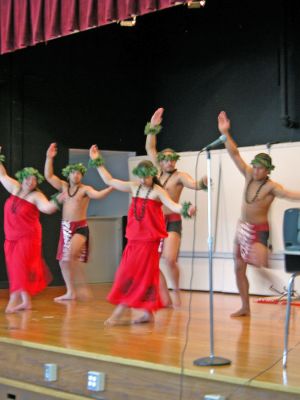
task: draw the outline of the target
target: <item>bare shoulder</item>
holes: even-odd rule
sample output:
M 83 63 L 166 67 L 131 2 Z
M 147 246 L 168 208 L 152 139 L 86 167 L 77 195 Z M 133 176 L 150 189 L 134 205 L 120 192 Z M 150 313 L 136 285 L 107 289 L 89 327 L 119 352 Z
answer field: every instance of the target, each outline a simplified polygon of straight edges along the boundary
M 190 175 L 187 173 L 183 171 L 176 170 L 173 175 L 174 179 L 178 183 L 182 183 L 182 180 L 185 180 L 186 178 L 190 178 Z
M 275 191 L 281 190 L 283 189 L 283 185 L 281 185 L 281 184 L 270 179 L 269 179 L 267 183 L 269 190 L 272 191 L 277 192 Z
M 252 178 L 253 168 L 249 165 L 247 163 L 247 167 L 245 171 L 245 180 L 248 181 L 252 180 Z
M 155 184 L 154 183 L 153 189 L 153 193 L 151 197 L 154 199 L 159 199 L 161 195 L 162 196 L 166 196 L 167 194 L 166 190 L 159 185 Z
M 42 192 L 39 190 L 35 190 L 29 194 L 27 198 L 30 201 L 36 202 L 47 199 L 43 192 Z
M 136 181 L 126 181 L 126 182 L 124 181 L 125 184 L 127 184 L 126 191 L 127 192 L 131 195 L 134 196 L 136 195 L 138 188 L 140 184 Z
M 88 185 L 81 184 L 80 187 L 80 191 L 88 192 L 89 191 L 94 190 L 94 188 L 92 186 Z
M 69 183 L 67 181 L 61 180 L 61 188 L 58 190 L 61 192 L 66 191 L 69 185 Z
M 176 170 L 176 173 L 175 171 L 174 176 L 182 177 L 189 176 L 189 174 L 183 171 Z
M 138 188 L 140 184 L 136 181 L 130 181 L 131 192 L 132 190 L 133 194 Z
M 156 192 L 161 193 L 166 191 L 160 186 L 161 185 L 156 184 L 153 185 L 153 190 Z

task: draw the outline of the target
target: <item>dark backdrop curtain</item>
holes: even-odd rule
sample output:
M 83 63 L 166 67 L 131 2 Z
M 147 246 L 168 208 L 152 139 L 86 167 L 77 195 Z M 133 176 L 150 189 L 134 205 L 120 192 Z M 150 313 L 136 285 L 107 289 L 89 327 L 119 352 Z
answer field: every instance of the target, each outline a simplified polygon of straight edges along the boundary
M 174 0 L 0 0 L 0 53 L 2 54 L 73 33 L 104 25 L 119 20 L 123 20 L 135 15 L 140 15 L 170 7 L 186 1 Z

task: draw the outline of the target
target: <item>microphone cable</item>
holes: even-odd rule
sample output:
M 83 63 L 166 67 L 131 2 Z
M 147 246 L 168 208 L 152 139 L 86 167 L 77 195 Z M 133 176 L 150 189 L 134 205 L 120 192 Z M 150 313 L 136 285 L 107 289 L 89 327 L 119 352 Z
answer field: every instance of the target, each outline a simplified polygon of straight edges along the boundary
M 185 363 L 184 365 L 185 360 L 185 356 L 189 339 L 191 319 L 192 300 L 193 296 L 192 288 L 192 284 L 194 276 L 195 249 L 196 241 L 196 228 L 197 216 L 198 214 L 196 210 L 196 214 L 193 221 L 193 237 L 192 244 L 191 265 L 191 269 L 189 287 L 188 310 L 188 316 L 185 328 L 185 338 L 183 347 L 180 356 L 180 375 L 179 396 L 179 400 L 183 400 L 183 387 L 184 375 Z M 197 184 L 198 178 L 198 170 L 199 158 L 202 151 L 198 151 L 196 158 L 195 173 L 195 180 Z M 195 190 L 194 199 L 194 205 L 197 206 L 198 194 L 198 190 Z

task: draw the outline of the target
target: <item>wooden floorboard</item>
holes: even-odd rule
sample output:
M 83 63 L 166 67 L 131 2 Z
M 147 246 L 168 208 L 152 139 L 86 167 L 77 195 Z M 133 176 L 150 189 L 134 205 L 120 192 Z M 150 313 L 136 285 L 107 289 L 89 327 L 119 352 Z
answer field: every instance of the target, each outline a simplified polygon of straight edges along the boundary
M 198 367 L 193 365 L 193 360 L 210 355 L 209 297 L 206 292 L 183 292 L 183 304 L 180 310 L 165 309 L 157 312 L 154 324 L 132 325 L 106 328 L 103 323 L 114 308 L 104 300 L 111 286 L 107 284 L 91 285 L 95 298 L 87 302 L 72 302 L 56 303 L 52 299 L 63 291 L 62 287 L 52 287 L 47 289 L 33 300 L 33 310 L 5 315 L 4 310 L 8 295 L 7 290 L 0 290 L 0 307 L 3 311 L 0 315 L 0 343 L 17 343 L 21 345 L 79 356 L 87 356 L 98 360 L 117 361 L 125 365 L 145 367 L 159 371 L 172 371 L 178 373 L 183 369 L 185 375 L 242 385 L 250 385 L 280 392 L 293 393 L 297 399 L 300 394 L 300 307 L 292 306 L 289 346 L 290 347 L 287 372 L 282 370 L 282 358 L 284 331 L 285 306 L 279 305 L 256 303 L 257 297 L 251 297 L 252 317 L 230 318 L 230 313 L 239 307 L 239 297 L 235 295 L 214 294 L 214 355 L 231 359 L 231 365 L 215 367 Z M 128 319 L 133 316 L 129 312 Z

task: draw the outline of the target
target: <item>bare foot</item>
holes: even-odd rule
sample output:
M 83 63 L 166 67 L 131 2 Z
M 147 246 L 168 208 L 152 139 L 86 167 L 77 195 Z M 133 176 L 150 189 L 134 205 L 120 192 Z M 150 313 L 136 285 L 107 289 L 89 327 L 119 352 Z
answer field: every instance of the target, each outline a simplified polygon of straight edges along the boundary
M 242 308 L 241 309 L 235 312 L 230 315 L 232 317 L 237 317 L 250 316 L 250 309 L 246 308 L 247 309 Z
M 118 320 L 114 319 L 111 317 L 109 318 L 108 319 L 104 321 L 104 325 L 107 326 L 114 326 L 118 324 Z
M 6 313 L 13 313 L 16 306 L 21 301 L 20 294 L 19 292 L 13 292 L 10 296 L 9 301 L 6 307 L 5 312 Z
M 67 294 L 61 295 L 63 296 L 59 296 L 55 298 L 54 297 L 54 301 L 66 301 L 75 300 L 76 297 L 75 294 L 65 293 Z
M 111 317 L 104 321 L 104 325 L 109 327 L 116 326 L 124 326 L 131 325 L 131 321 L 127 320 L 116 319 L 116 318 Z
M 174 308 L 173 305 L 173 304 L 171 301 L 167 303 L 163 303 L 163 308 Z
M 142 316 L 134 320 L 133 319 L 133 324 L 147 323 L 154 322 L 154 318 L 153 314 L 149 312 L 145 312 Z
M 129 323 L 121 319 L 124 313 L 127 309 L 128 308 L 126 305 L 120 304 L 118 305 L 117 305 L 110 317 L 106 320 L 104 321 L 104 325 L 107 326 L 123 325 L 127 325 Z
M 13 313 L 14 312 L 14 308 L 16 307 L 8 305 L 7 306 L 5 310 L 5 313 Z
M 20 305 L 15 306 L 11 312 L 15 312 L 20 311 L 33 309 L 32 308 L 31 302 L 23 302 L 19 304 Z
M 77 294 L 76 297 L 81 301 L 88 301 L 93 299 L 93 294 L 90 288 L 86 287 L 82 287 L 77 290 Z
M 181 307 L 181 306 L 180 289 L 174 289 L 172 293 L 173 300 L 172 303 L 174 309 L 177 309 Z

